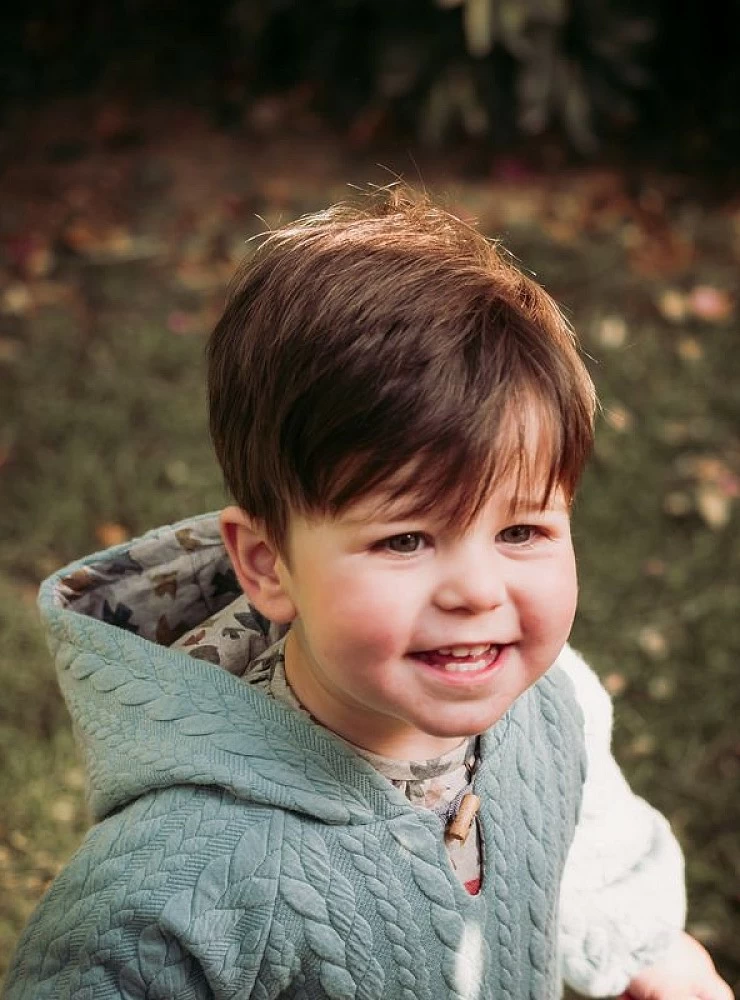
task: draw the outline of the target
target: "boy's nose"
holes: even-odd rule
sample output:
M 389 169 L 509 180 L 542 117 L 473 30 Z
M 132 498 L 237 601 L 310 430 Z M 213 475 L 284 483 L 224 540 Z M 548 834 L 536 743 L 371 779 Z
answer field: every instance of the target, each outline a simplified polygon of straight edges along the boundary
M 507 594 L 507 588 L 505 570 L 493 553 L 480 553 L 473 557 L 457 560 L 449 568 L 436 591 L 436 604 L 445 611 L 454 611 L 458 610 L 476 613 L 490 610 L 505 602 Z

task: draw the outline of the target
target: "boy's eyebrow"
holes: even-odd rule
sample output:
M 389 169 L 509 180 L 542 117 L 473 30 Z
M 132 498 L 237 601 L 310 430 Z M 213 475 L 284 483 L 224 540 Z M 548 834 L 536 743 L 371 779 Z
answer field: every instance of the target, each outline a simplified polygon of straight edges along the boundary
M 359 525 L 380 520 L 388 522 L 398 521 L 413 518 L 417 513 L 413 505 L 408 503 L 404 504 L 400 501 L 387 500 L 364 508 L 354 515 L 345 515 L 341 518 L 346 525 Z
M 362 508 L 354 515 L 343 515 L 342 520 L 347 526 L 356 526 L 378 521 L 389 523 L 411 519 L 421 516 L 420 505 L 397 499 L 388 498 L 370 506 Z M 535 500 L 527 499 L 514 500 L 509 509 L 511 516 L 521 517 L 549 512 L 556 513 L 569 513 L 569 506 L 562 496 L 552 496 L 544 506 Z
M 520 516 L 530 514 L 536 514 L 548 512 L 569 512 L 569 507 L 563 498 L 559 497 L 549 499 L 545 505 L 529 500 L 514 501 L 510 508 L 513 515 Z

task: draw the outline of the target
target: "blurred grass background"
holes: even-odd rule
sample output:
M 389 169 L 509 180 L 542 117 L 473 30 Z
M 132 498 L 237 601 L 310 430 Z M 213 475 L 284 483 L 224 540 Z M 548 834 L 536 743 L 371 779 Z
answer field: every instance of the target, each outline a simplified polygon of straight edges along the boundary
M 565 307 L 579 334 L 602 399 L 596 451 L 575 510 L 574 533 L 580 568 L 581 600 L 573 641 L 597 669 L 616 700 L 616 752 L 635 789 L 668 815 L 687 854 L 691 931 L 705 943 L 736 992 L 740 986 L 740 795 L 740 679 L 740 547 L 738 539 L 740 480 L 740 354 L 737 317 L 740 211 L 723 184 L 641 161 L 627 164 L 614 152 L 588 163 L 548 135 L 537 149 L 463 142 L 435 149 L 388 134 L 376 109 L 364 107 L 347 129 L 330 126 L 291 88 L 253 103 L 247 128 L 227 129 L 207 111 L 172 100 L 154 107 L 113 96 L 110 87 L 35 104 L 22 101 L 0 120 L 4 204 L 0 214 L 0 723 L 0 886 L 0 977 L 32 907 L 88 828 L 83 779 L 34 606 L 39 580 L 70 559 L 190 514 L 218 507 L 225 499 L 207 438 L 203 381 L 203 341 L 220 308 L 226 283 L 253 232 L 351 194 L 348 184 L 384 183 L 397 174 L 427 187 L 513 251 Z

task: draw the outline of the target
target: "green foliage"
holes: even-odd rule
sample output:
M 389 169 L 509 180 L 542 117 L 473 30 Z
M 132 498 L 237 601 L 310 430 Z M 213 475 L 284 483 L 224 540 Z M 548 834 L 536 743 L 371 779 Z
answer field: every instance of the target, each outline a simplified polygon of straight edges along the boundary
M 63 4 L 48 1 L 31 19 L 19 11 L 11 16 L 0 44 L 0 81 L 9 94 L 49 86 L 53 95 L 74 86 L 102 87 L 111 92 L 166 92 L 186 88 L 213 105 L 226 124 L 248 119 L 259 96 L 297 88 L 311 95 L 314 107 L 361 131 L 368 116 L 381 116 L 396 129 L 415 133 L 432 146 L 467 135 L 503 143 L 515 136 L 540 136 L 547 128 L 558 132 L 578 151 L 588 154 L 596 150 L 598 134 L 634 118 L 633 93 L 645 84 L 646 43 L 656 28 L 649 15 L 632 13 L 632 0 L 402 0 L 329 0 L 308 4 L 300 0 L 217 0 L 209 6 L 192 5 L 174 20 L 168 4 L 149 3 L 146 18 L 126 16 L 126 5 L 106 5 L 87 0 L 90 16 L 71 20 Z
M 558 124 L 574 147 L 582 153 L 593 153 L 598 145 L 594 125 L 634 114 L 629 98 L 630 89 L 647 84 L 647 78 L 639 60 L 644 43 L 650 39 L 655 27 L 648 18 L 630 15 L 608 0 L 471 0 L 435 0 L 440 7 L 461 9 L 466 49 L 473 59 L 486 59 L 499 45 L 514 60 L 513 94 L 503 93 L 516 109 L 515 122 L 521 134 L 539 135 L 551 124 Z M 462 88 L 457 84 L 457 102 L 464 128 L 470 134 L 486 131 L 490 122 L 484 100 L 474 86 Z M 443 106 L 434 92 L 450 86 L 443 76 L 432 83 L 427 113 L 426 133 L 437 137 L 443 133 L 437 108 Z M 479 111 L 474 115 L 471 108 L 477 100 Z M 470 78 L 469 66 L 462 71 Z
M 372 112 L 416 132 L 430 147 L 461 137 L 486 138 L 501 144 L 516 136 L 537 136 L 548 130 L 558 131 L 578 152 L 589 154 L 597 149 L 599 132 L 634 119 L 633 93 L 647 84 L 645 43 L 654 35 L 655 25 L 649 16 L 632 14 L 628 5 L 617 0 L 412 0 L 402 5 L 389 5 L 370 0 L 328 3 L 313 9 L 309 22 L 296 1 L 276 7 L 266 3 L 234 21 L 242 48 L 257 68 L 250 78 L 260 87 L 305 81 L 316 88 L 322 107 L 345 118 L 363 119 Z
M 82 92 L 114 99 L 177 96 L 209 109 L 219 123 L 232 128 L 273 128 L 275 103 L 287 96 L 291 121 L 301 130 L 300 111 L 331 118 L 359 144 L 381 135 L 420 136 L 430 144 L 453 143 L 467 136 L 506 149 L 512 140 L 541 135 L 545 129 L 587 155 L 600 138 L 627 137 L 642 150 L 675 166 L 677 159 L 705 170 L 708 162 L 726 167 L 737 163 L 738 62 L 732 47 L 740 29 L 740 7 L 736 4 L 671 4 L 633 0 L 397 0 L 218 0 L 174 9 L 169 1 L 149 0 L 143 17 L 134 4 L 81 0 L 72 19 L 63 0 L 44 0 L 36 5 L 7 4 L 0 36 L 0 91 L 19 104 Z

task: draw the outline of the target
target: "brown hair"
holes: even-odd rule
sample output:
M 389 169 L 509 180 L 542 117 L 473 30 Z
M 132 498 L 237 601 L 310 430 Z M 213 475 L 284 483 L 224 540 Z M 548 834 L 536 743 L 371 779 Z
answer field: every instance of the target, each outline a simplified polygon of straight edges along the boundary
M 543 507 L 558 484 L 571 501 L 593 441 L 594 386 L 579 356 L 571 328 L 549 295 L 478 231 L 421 197 L 393 187 L 355 206 L 343 204 L 303 218 L 268 235 L 235 280 L 227 305 L 208 345 L 211 434 L 226 481 L 238 505 L 263 523 L 274 544 L 285 549 L 290 512 L 335 514 L 381 487 L 394 499 L 408 495 L 417 514 L 433 511 L 464 526 L 476 515 L 496 479 L 511 473 L 537 487 Z

